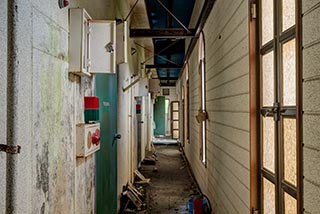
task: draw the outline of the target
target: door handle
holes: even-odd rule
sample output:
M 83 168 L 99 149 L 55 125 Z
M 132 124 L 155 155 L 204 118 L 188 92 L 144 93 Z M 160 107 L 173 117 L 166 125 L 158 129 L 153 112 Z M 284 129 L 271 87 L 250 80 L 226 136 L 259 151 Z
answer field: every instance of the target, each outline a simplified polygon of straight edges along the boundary
M 114 136 L 114 140 L 121 139 L 121 135 L 116 133 Z
M 261 113 L 263 117 L 264 117 L 275 115 L 273 114 L 277 112 L 276 108 L 272 108 L 270 109 L 261 109 L 260 112 Z
M 280 113 L 280 111 L 278 107 L 272 107 L 274 108 L 265 109 L 261 109 L 260 112 L 264 118 L 265 117 L 272 116 L 274 120 L 275 121 L 279 121 L 281 111 Z

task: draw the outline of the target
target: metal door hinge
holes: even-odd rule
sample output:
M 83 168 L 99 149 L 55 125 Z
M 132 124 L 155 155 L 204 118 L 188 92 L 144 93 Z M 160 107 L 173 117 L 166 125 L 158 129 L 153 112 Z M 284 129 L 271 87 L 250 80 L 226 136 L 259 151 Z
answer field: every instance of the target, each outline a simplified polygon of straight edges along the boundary
M 9 146 L 4 144 L 0 144 L 0 151 L 11 154 L 16 154 L 20 153 L 21 147 L 20 145 L 14 146 Z
M 251 15 L 251 19 L 256 19 L 257 17 L 256 7 L 256 3 L 252 3 L 251 6 L 250 10 L 252 11 L 250 11 Z

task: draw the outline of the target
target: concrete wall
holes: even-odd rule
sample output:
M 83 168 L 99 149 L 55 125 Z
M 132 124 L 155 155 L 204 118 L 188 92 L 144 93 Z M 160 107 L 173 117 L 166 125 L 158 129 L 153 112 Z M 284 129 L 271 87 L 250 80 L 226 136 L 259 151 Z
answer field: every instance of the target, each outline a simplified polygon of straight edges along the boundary
M 165 96 L 165 98 L 170 100 L 170 102 L 175 101 L 179 100 L 178 99 L 176 88 L 177 87 L 161 87 L 160 94 L 160 96 Z M 163 95 L 163 89 L 169 89 L 169 95 Z
M 75 169 L 76 159 L 74 154 L 75 142 L 75 121 L 81 122 L 81 102 L 80 89 L 76 93 L 77 83 L 81 81 L 75 77 L 69 77 L 68 72 L 68 11 L 59 9 L 53 2 L 44 1 L 37 4 L 32 7 L 33 26 L 32 27 L 32 63 L 33 67 L 32 82 L 32 144 L 33 142 L 32 151 L 34 159 L 32 162 L 32 213 L 47 213 L 56 212 L 62 209 L 68 212 L 74 212 L 76 207 L 74 194 L 75 188 Z
M 207 125 L 207 167 L 200 161 L 199 154 L 199 126 L 195 117 L 199 108 L 199 98 L 198 51 L 198 47 L 196 46 L 189 61 L 190 99 L 190 144 L 185 143 L 185 151 L 199 185 L 203 192 L 208 195 L 212 203 L 216 213 L 249 213 L 250 197 L 249 188 L 249 111 L 248 40 L 248 1 L 242 0 L 228 1 L 217 1 L 204 27 L 206 54 L 206 105 L 209 118 Z
M 303 118 L 303 141 L 304 145 L 303 152 L 303 170 L 304 180 L 303 184 L 304 194 L 304 206 L 305 210 L 304 213 L 311 214 L 319 213 L 320 207 L 320 199 L 319 195 L 320 189 L 320 175 L 319 171 L 320 165 L 320 131 L 319 127 L 320 121 L 320 98 L 319 94 L 320 86 L 320 26 L 320 0 L 313 0 L 311 1 L 302 1 L 302 7 L 303 41 L 302 39 L 303 47 L 303 109 L 304 113 Z
M 18 58 L 19 62 L 18 71 L 19 76 L 18 87 L 17 116 L 18 120 L 17 143 L 22 146 L 22 152 L 18 156 L 17 189 L 17 204 L 15 204 L 15 213 L 95 213 L 95 155 L 84 159 L 75 159 L 75 132 L 76 124 L 84 121 L 83 97 L 87 95 L 93 95 L 93 87 L 92 82 L 89 78 L 76 76 L 68 74 L 68 9 L 59 9 L 57 1 L 39 0 L 36 1 L 19 1 L 17 9 L 18 13 Z M 114 11 L 109 2 L 96 0 L 87 5 L 87 10 L 94 10 L 93 17 L 98 19 L 111 18 L 107 11 Z M 0 111 L 4 118 L 6 114 L 6 52 L 2 51 L 0 57 L 2 71 L 0 75 L 2 83 L 1 88 Z M 1 49 L 6 51 L 6 1 L 1 1 Z M 1 142 L 5 142 L 6 119 L 0 121 L 2 128 L 0 132 Z M 5 210 L 5 191 L 0 192 L 0 210 Z M 5 175 L 5 156 L 2 152 L 0 156 L 1 166 L 1 175 Z M 73 1 L 71 7 L 80 7 L 88 1 Z M 1 190 L 5 190 L 5 176 L 1 176 L 0 184 Z

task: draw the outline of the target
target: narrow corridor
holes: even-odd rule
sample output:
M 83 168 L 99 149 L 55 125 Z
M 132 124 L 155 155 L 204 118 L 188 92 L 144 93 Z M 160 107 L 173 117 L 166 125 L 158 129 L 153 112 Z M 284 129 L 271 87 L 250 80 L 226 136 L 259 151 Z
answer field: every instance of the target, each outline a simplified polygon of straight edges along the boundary
M 198 214 L 210 211 L 214 214 L 320 214 L 320 4 L 320 0 L 224 0 L 44 0 L 38 1 L 0 0 L 0 114 L 0 214 L 133 214 L 184 214 L 188 214 L 186 203 Z
M 196 184 L 191 175 L 187 164 L 184 158 L 183 153 L 179 150 L 179 146 L 176 144 L 168 144 L 166 145 L 157 145 L 155 146 L 157 158 L 158 160 L 156 166 L 150 165 L 143 165 L 141 168 L 141 173 L 145 175 L 145 177 L 151 178 L 150 186 L 148 188 L 148 213 L 157 214 L 189 213 L 186 209 L 186 203 L 190 195 L 197 192 Z

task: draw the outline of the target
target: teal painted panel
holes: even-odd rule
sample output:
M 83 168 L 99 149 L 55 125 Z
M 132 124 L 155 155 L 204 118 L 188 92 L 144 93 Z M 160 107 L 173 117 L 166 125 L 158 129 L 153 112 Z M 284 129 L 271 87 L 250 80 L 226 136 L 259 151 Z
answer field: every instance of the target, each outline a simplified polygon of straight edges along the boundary
M 156 101 L 154 105 L 154 118 L 156 126 L 156 128 L 154 131 L 154 135 L 165 135 L 165 98 L 164 96 L 160 96 L 156 98 Z
M 117 145 L 114 140 L 114 136 L 117 131 L 117 78 L 116 74 L 96 74 L 96 94 L 99 98 L 99 102 L 100 108 L 99 112 L 101 131 L 101 141 L 100 149 L 96 155 L 96 214 L 117 214 Z

